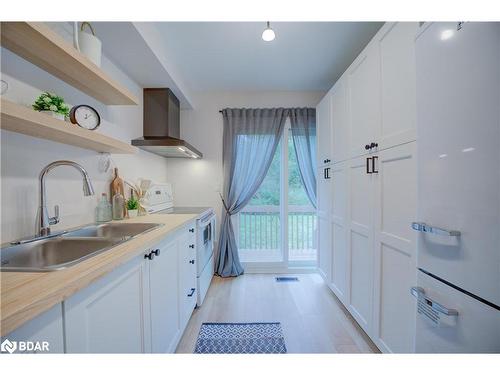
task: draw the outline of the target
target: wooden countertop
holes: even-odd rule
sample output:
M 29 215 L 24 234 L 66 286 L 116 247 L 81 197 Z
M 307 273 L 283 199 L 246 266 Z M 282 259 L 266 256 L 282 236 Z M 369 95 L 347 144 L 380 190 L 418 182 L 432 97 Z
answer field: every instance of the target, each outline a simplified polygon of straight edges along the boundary
M 185 214 L 165 215 L 152 214 L 122 221 L 127 222 L 159 223 L 164 225 L 104 252 L 63 270 L 48 272 L 0 272 L 0 283 L 1 287 L 0 296 L 0 335 L 4 336 L 38 315 L 64 300 L 114 269 L 118 266 L 130 260 L 171 233 L 179 229 L 198 217 L 194 214 Z

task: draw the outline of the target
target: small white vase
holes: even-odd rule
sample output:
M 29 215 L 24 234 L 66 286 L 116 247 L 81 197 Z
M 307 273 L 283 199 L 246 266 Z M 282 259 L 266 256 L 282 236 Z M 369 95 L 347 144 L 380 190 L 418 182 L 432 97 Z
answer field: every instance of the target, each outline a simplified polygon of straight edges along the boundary
M 49 110 L 44 110 L 39 112 L 52 116 L 54 118 L 64 121 L 65 119 L 65 118 L 64 114 L 57 113 Z
M 138 216 L 138 211 L 137 209 L 135 210 L 128 210 L 128 214 L 129 218 L 134 218 Z

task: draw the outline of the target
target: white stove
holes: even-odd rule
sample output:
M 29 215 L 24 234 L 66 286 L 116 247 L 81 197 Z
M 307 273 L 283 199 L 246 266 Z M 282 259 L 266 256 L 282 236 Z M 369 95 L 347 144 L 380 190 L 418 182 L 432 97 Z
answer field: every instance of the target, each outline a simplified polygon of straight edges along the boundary
M 171 183 L 153 183 L 147 190 L 144 196 L 144 204 L 147 208 L 147 211 L 152 214 L 194 214 L 198 215 L 196 229 L 196 237 L 197 289 L 197 305 L 201 306 L 210 285 L 214 272 L 214 249 L 216 221 L 216 217 L 213 208 L 209 207 L 180 207 L 174 206 L 174 202 Z

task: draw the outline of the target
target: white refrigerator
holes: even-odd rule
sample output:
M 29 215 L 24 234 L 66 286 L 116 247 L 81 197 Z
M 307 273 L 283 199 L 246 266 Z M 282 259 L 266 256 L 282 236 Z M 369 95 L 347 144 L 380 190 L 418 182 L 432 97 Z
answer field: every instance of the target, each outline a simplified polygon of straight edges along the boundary
M 416 39 L 417 95 L 417 120 L 418 216 L 412 224 L 413 229 L 418 231 L 417 270 L 417 285 L 410 291 L 417 300 L 415 351 L 422 353 L 500 353 L 500 23 L 449 22 L 425 24 Z

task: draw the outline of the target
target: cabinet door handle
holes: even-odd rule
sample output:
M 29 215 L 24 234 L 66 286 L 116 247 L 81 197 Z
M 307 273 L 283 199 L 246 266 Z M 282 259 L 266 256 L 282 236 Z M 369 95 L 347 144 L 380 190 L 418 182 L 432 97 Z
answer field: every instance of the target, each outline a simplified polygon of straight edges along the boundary
M 189 232 L 194 233 L 194 228 L 190 228 L 189 231 Z
M 330 179 L 330 168 L 328 167 L 329 168 L 324 168 L 324 179 Z
M 369 149 L 376 148 L 378 147 L 378 143 L 373 142 L 369 145 Z
M 366 160 L 366 172 L 367 174 L 371 174 L 373 172 L 371 171 L 370 170 L 370 160 L 372 159 L 371 157 L 367 157 Z
M 190 248 L 194 249 L 195 245 L 193 244 L 189 245 Z
M 365 150 L 369 150 L 370 149 L 370 145 L 368 144 L 365 145 Z
M 151 252 L 156 256 L 159 256 L 160 254 L 160 249 L 156 249 Z
M 194 288 L 189 289 L 192 291 L 188 294 L 187 295 L 188 297 L 192 297 L 194 294 L 196 289 Z
M 149 253 L 144 255 L 145 260 L 146 259 L 153 260 L 153 259 L 155 255 L 152 251 Z
M 376 161 L 378 158 L 378 156 L 373 156 L 372 159 L 372 173 L 377 173 L 380 171 L 376 170 Z
M 195 260 L 193 259 L 189 261 L 189 263 L 194 265 L 195 264 Z

